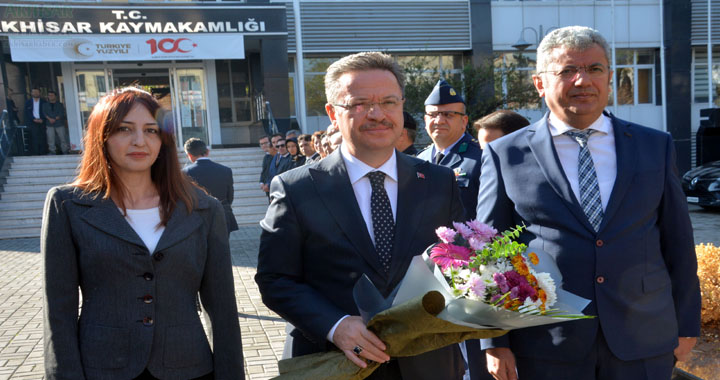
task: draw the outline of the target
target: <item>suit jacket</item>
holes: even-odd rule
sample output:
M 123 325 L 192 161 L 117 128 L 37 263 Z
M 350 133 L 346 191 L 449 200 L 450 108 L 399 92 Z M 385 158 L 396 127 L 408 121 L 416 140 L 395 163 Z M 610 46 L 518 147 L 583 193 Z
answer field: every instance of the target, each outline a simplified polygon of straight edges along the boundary
M 260 177 L 260 183 L 267 184 L 269 184 L 269 172 L 270 164 L 275 156 L 266 153 L 263 157 L 262 168 L 261 174 Z
M 47 380 L 72 379 L 125 380 L 135 378 L 146 368 L 158 379 L 190 379 L 214 371 L 214 379 L 244 379 L 242 348 L 237 312 L 230 254 L 224 216 L 219 202 L 198 190 L 198 201 L 190 214 L 183 203 L 178 203 L 152 255 L 112 200 L 83 194 L 72 185 L 50 189 L 46 200 L 41 235 L 41 251 L 44 257 L 45 278 L 44 317 L 45 370 Z M 197 292 L 212 321 L 213 347 L 211 351 L 196 308 Z M 82 310 L 78 318 L 78 287 L 82 292 Z
M 477 203 L 481 169 L 481 163 L 482 151 L 479 146 L 479 143 L 466 132 L 445 157 L 441 160 L 440 165 L 453 169 L 460 189 L 461 200 L 465 208 L 468 219 L 475 219 L 475 211 Z M 416 156 L 419 158 L 433 163 L 432 150 L 433 145 L 430 145 Z
M 395 240 L 392 255 L 391 270 L 387 274 L 383 271 L 359 208 L 339 149 L 318 163 L 301 167 L 277 176 L 271 184 L 271 203 L 263 222 L 256 279 L 264 303 L 294 326 L 292 355 L 296 356 L 332 350 L 336 347 L 325 338 L 333 326 L 343 315 L 359 315 L 352 294 L 353 285 L 365 273 L 384 296 L 388 296 L 404 275 L 412 257 L 421 253 L 437 239 L 433 231 L 438 227 L 464 218 L 455 178 L 449 170 L 403 154 L 397 154 L 398 190 Z M 397 359 L 405 379 L 462 379 L 463 365 L 457 344 L 414 357 Z
M 221 202 L 224 211 L 228 233 L 233 231 L 238 230 L 238 225 L 232 209 L 232 204 L 234 196 L 233 178 L 232 169 L 221 164 L 214 162 L 209 159 L 199 159 L 194 163 L 189 165 L 181 170 L 192 178 L 196 182 L 208 191 L 210 194 Z
M 268 172 L 267 184 L 271 183 L 273 178 L 278 175 L 293 168 L 292 156 L 289 154 L 283 157 L 278 154 L 276 154 L 270 162 Z
M 26 126 L 37 125 L 32 121 L 34 120 L 33 113 L 33 99 L 31 98 L 26 101 L 24 108 L 24 122 Z M 46 102 L 42 97 L 40 100 L 39 109 L 40 119 L 42 119 L 44 124 L 46 120 L 44 112 L 43 107 Z
M 483 347 L 509 344 L 516 355 L 551 359 L 582 360 L 593 347 L 598 329 L 602 330 L 612 352 L 621 360 L 635 360 L 672 352 L 680 336 L 691 337 L 700 335 L 700 297 L 692 230 L 685 199 L 677 172 L 672 138 L 666 133 L 611 117 L 616 144 L 617 176 L 598 233 L 593 230 L 572 190 L 557 156 L 547 124 L 547 116 L 540 121 L 490 143 L 483 156 L 482 178 L 477 211 L 478 219 L 493 225 L 500 231 L 525 222 L 528 230 L 520 238 L 532 248 L 541 249 L 554 257 L 563 276 L 563 289 L 593 301 L 583 312 L 598 318 L 511 331 L 505 339 L 483 341 Z

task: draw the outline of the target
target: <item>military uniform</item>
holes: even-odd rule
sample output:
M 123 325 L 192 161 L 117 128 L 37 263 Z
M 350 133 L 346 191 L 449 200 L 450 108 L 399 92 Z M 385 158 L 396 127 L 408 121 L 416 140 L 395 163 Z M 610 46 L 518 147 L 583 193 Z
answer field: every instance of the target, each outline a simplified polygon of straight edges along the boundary
M 461 199 L 468 218 L 475 219 L 480 176 L 482 151 L 477 140 L 473 138 L 466 132 L 438 164 L 450 168 L 454 171 L 460 191 Z M 433 145 L 431 144 L 418 154 L 418 158 L 428 161 L 433 162 Z

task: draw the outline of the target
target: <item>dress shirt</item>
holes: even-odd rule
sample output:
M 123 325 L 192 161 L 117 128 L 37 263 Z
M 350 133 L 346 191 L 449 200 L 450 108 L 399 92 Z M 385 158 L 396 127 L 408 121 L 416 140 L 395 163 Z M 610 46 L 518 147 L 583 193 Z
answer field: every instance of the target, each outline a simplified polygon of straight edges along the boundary
M 617 173 L 617 161 L 613 128 L 611 120 L 606 115 L 602 115 L 587 128 L 597 131 L 589 136 L 588 147 L 593 161 L 598 181 L 603 211 L 606 209 L 615 181 Z M 563 122 L 551 112 L 548 118 L 548 127 L 553 139 L 553 143 L 562 167 L 577 200 L 581 199 L 580 195 L 578 173 L 578 156 L 580 147 L 576 140 L 564 134 L 567 130 L 577 129 Z
M 40 119 L 40 99 L 33 99 L 33 118 L 36 119 Z
M 444 155 L 442 156 L 447 156 L 450 152 L 453 147 L 463 138 L 465 133 L 463 133 L 455 142 L 447 147 L 443 150 L 440 152 Z M 438 149 L 437 147 L 434 143 L 432 146 L 432 162 L 434 162 Z
M 392 210 L 393 219 L 396 220 L 397 211 L 398 181 L 396 153 L 394 149 L 391 157 L 377 169 L 366 164 L 350 154 L 347 150 L 346 144 L 341 144 L 340 151 L 359 207 L 369 234 L 374 244 L 375 240 L 372 222 L 371 199 L 372 188 L 369 178 L 365 176 L 372 171 L 381 171 L 385 174 L 384 187 L 389 198 Z M 346 315 L 336 322 L 326 337 L 331 342 L 335 343 L 332 339 L 337 326 L 349 315 Z

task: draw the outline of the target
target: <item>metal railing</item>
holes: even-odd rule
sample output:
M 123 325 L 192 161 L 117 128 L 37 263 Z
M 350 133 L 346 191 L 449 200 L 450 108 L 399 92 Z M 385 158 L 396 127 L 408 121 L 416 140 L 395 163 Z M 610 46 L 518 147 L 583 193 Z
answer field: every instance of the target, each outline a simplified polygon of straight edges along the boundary
M 12 144 L 15 134 L 16 129 L 13 122 L 10 118 L 7 110 L 3 110 L 0 116 L 0 177 L 2 174 L 2 169 L 5 162 L 6 158 L 10 156 L 12 148 Z

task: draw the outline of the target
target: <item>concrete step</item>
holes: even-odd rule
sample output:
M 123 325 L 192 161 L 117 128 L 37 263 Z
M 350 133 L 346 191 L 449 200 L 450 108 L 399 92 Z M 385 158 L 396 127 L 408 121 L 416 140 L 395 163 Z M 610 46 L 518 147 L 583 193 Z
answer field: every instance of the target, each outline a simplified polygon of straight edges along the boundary
M 40 226 L 29 226 L 27 227 L 14 227 L 6 229 L 0 229 L 0 239 L 5 239 L 28 238 L 36 238 L 40 236 Z
M 48 184 L 52 187 L 71 182 L 75 178 L 74 174 L 65 174 L 61 173 L 58 175 L 46 176 L 8 176 L 6 179 L 6 184 L 9 185 L 37 184 Z

